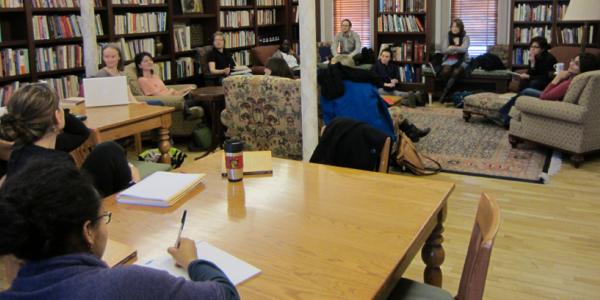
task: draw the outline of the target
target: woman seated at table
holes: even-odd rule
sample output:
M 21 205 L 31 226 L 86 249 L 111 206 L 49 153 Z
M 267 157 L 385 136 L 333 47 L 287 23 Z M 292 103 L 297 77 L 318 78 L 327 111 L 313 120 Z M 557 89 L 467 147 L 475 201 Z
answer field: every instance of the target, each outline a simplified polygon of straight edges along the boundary
M 265 72 L 265 75 L 275 76 L 287 78 L 292 79 L 296 79 L 292 71 L 284 59 L 276 57 L 272 57 L 267 61 L 264 72 Z
M 140 52 L 135 57 L 135 64 L 138 77 L 137 80 L 142 92 L 147 96 L 185 96 L 194 88 L 187 88 L 180 90 L 169 88 L 165 85 L 163 81 L 158 75 L 154 74 L 154 62 L 151 54 L 147 52 Z
M 11 264 L 10 268 L 20 268 L 9 289 L 0 293 L 0 299 L 23 299 L 27 298 L 46 299 L 240 299 L 235 287 L 221 270 L 210 262 L 198 259 L 194 241 L 183 237 L 179 241 L 179 247 L 169 247 L 167 251 L 179 266 L 187 271 L 191 280 L 173 276 L 164 271 L 133 265 L 110 268 L 101 259 L 106 249 L 108 237 L 108 224 L 111 220 L 111 213 L 102 208 L 102 200 L 92 184 L 74 166 L 54 161 L 39 161 L 30 164 L 19 173 L 9 178 L 0 190 L 0 255 L 10 255 L 21 261 L 19 267 Z
M 10 99 L 7 108 L 7 113 L 0 118 L 0 136 L 3 140 L 15 142 L 7 164 L 7 178 L 15 175 L 33 160 L 57 161 L 69 165 L 74 165 L 73 159 L 68 153 L 76 148 L 84 142 L 89 134 L 87 127 L 80 121 L 73 116 L 64 112 L 59 106 L 59 100 L 55 91 L 45 83 L 35 83 L 26 85 L 18 89 Z M 92 178 L 97 189 L 102 196 L 107 196 L 123 189 L 139 180 L 139 171 L 127 162 L 124 148 L 113 142 L 105 142 L 95 146 L 81 166 Z
M 123 66 L 122 53 L 118 44 L 112 43 L 108 43 L 102 47 L 101 53 L 102 55 L 102 63 L 103 67 L 98 71 L 94 77 L 102 77 L 123 76 L 127 76 L 123 71 Z M 135 98 L 132 93 L 130 89 L 128 84 L 128 90 L 129 102 L 134 103 L 139 103 Z M 131 79 L 127 78 L 128 83 Z

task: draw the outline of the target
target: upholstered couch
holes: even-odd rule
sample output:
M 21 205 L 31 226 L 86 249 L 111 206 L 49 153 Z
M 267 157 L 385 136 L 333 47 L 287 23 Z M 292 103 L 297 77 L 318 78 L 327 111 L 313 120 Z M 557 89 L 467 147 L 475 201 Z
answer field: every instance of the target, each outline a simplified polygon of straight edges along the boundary
M 236 76 L 225 78 L 223 83 L 226 107 L 221 114 L 222 123 L 228 128 L 225 135 L 230 138 L 240 139 L 244 141 L 246 150 L 271 150 L 274 156 L 293 159 L 302 159 L 302 136 L 300 88 L 300 80 L 295 80 L 272 76 L 255 75 L 251 76 Z
M 202 119 L 197 119 L 198 115 L 195 119 L 185 119 L 183 114 L 184 102 L 184 98 L 180 96 L 144 96 L 137 81 L 137 74 L 135 66 L 135 63 L 131 63 L 125 66 L 124 72 L 129 79 L 129 86 L 133 95 L 135 96 L 138 101 L 160 100 L 164 105 L 176 108 L 172 115 L 172 125 L 169 133 L 173 136 L 182 136 L 189 137 L 196 125 Z M 195 88 L 196 86 L 192 84 L 188 84 L 184 85 L 169 85 L 168 88 L 181 89 L 191 87 Z M 154 72 L 158 72 L 157 68 Z
M 592 71 L 576 76 L 572 82 L 563 101 L 544 101 L 534 97 L 522 96 L 517 99 L 516 106 L 510 111 L 511 119 L 509 136 L 511 144 L 515 146 L 520 140 L 528 140 L 572 154 L 571 160 L 577 168 L 583 160 L 583 155 L 590 152 L 600 150 L 600 98 L 597 94 L 600 90 L 600 71 Z

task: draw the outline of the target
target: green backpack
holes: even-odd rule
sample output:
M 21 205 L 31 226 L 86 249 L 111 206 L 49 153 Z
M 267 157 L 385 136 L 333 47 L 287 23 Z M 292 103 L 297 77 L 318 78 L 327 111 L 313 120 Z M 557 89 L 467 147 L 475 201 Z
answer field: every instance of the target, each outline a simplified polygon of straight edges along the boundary
M 184 152 L 174 147 L 170 147 L 169 154 L 171 158 L 171 165 L 173 168 L 177 168 L 181 166 L 187 156 Z M 153 148 L 155 149 L 150 149 L 143 152 L 138 155 L 138 160 L 142 161 L 158 163 L 160 159 L 161 154 L 158 148 Z
M 207 150 L 211 147 L 212 143 L 212 133 L 210 128 L 206 124 L 202 123 L 198 123 L 192 132 L 190 142 L 188 146 L 189 150 L 195 152 L 200 151 Z

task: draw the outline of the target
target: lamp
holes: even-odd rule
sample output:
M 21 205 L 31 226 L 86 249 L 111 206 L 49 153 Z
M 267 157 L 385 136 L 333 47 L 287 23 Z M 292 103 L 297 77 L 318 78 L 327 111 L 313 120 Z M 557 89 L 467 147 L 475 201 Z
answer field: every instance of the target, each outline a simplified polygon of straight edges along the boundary
M 588 41 L 589 31 L 589 25 L 590 21 L 600 21 L 600 1 L 596 0 L 571 0 L 568 5 L 567 9 L 562 21 L 580 21 L 584 22 L 584 28 L 583 37 L 581 45 L 581 53 L 585 53 L 585 45 Z

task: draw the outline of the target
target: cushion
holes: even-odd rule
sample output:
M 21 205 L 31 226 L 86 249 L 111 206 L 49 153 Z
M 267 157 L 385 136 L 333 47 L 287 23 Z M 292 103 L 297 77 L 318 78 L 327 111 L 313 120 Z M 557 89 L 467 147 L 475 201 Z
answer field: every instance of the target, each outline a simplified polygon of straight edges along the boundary
M 263 66 L 265 66 L 267 62 L 279 48 L 279 45 L 268 45 L 264 46 L 259 46 L 252 48 L 251 53 L 252 53 L 253 61 L 254 65 Z
M 494 93 L 486 92 L 484 93 L 480 93 L 467 96 L 464 99 L 464 109 L 467 110 L 470 108 L 477 108 L 490 111 L 497 111 L 509 101 L 511 97 L 507 97 Z
M 439 299 L 450 300 L 455 298 L 448 292 L 440 288 L 430 285 L 413 281 L 409 279 L 401 278 L 388 299 L 393 299 L 428 300 L 437 300 Z

